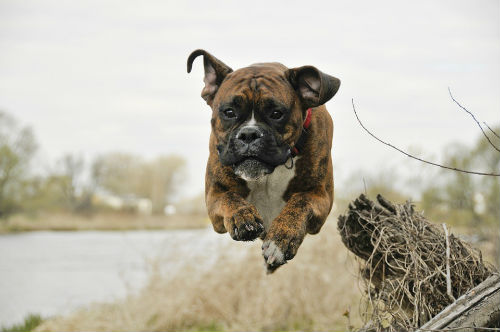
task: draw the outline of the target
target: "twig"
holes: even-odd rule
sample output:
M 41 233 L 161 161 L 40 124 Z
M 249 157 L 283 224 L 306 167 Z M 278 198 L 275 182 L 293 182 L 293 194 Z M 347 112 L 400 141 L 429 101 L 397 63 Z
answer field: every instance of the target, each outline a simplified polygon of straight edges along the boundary
M 388 146 L 409 157 L 428 164 L 446 169 L 465 173 L 470 174 L 480 175 L 487 176 L 495 176 L 499 178 L 500 174 L 492 173 L 478 172 L 460 169 L 459 168 L 451 167 L 439 164 L 422 159 L 412 155 L 391 144 L 384 141 L 379 138 L 372 133 L 364 126 L 359 117 L 356 111 L 353 98 L 352 101 L 353 110 L 358 121 L 364 130 L 370 135 L 378 141 Z
M 453 295 L 451 288 L 450 264 L 449 259 L 450 261 L 450 251 L 449 238 L 449 234 L 445 223 L 442 224 L 445 233 L 446 241 L 446 273 L 447 289 L 447 293 L 451 300 L 454 301 L 456 300 Z
M 489 125 L 485 122 L 482 123 L 494 134 L 492 135 L 494 135 L 498 138 L 500 138 L 500 137 L 496 132 L 491 129 Z
M 470 115 L 477 124 L 485 137 L 488 141 L 491 146 L 499 152 L 500 152 L 500 149 L 492 143 L 490 139 L 484 131 L 478 120 L 476 118 L 473 113 L 459 103 L 453 96 L 449 87 L 448 88 L 449 94 L 452 100 L 462 109 Z

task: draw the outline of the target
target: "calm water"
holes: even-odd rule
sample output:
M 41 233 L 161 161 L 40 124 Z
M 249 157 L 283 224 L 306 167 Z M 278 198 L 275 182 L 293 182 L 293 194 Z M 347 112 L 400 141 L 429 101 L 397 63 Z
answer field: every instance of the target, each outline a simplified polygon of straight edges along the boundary
M 186 261 L 202 266 L 210 265 L 231 241 L 229 236 L 222 236 L 209 229 L 200 230 L 162 231 L 58 232 L 38 232 L 4 235 L 0 235 L 0 326 L 19 322 L 29 313 L 36 313 L 46 316 L 67 313 L 81 306 L 94 302 L 113 301 L 139 289 L 144 286 L 154 263 L 158 263 L 163 273 L 175 272 Z

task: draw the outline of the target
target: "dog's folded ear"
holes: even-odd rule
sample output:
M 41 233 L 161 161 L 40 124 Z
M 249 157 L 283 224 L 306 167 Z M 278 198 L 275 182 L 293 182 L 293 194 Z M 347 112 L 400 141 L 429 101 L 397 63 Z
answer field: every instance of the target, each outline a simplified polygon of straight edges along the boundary
M 333 97 L 337 92 L 340 86 L 340 81 L 339 79 L 321 72 L 316 68 L 312 66 L 302 66 L 304 67 L 293 68 L 289 69 L 286 74 L 291 84 L 301 99 L 303 104 L 307 108 L 316 107 L 325 103 Z
M 205 74 L 204 78 L 205 86 L 202 90 L 201 96 L 207 103 L 207 104 L 211 105 L 216 92 L 222 82 L 227 75 L 233 71 L 231 68 L 204 50 L 199 49 L 192 52 L 189 56 L 187 62 L 187 72 L 190 73 L 192 69 L 193 62 L 198 56 L 203 55 L 204 63 L 204 70 Z

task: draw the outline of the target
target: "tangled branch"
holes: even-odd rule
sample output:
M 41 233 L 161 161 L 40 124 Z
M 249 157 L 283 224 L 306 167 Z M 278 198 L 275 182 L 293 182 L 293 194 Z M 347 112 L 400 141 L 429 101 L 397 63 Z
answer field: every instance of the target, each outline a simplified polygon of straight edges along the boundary
M 378 194 L 376 203 L 362 194 L 351 203 L 347 212 L 338 218 L 338 229 L 344 245 L 360 259 L 360 273 L 366 292 L 365 298 L 370 305 L 365 312 L 364 318 L 366 325 L 365 331 L 412 331 L 428 321 L 469 290 L 485 280 L 496 271 L 494 267 L 482 261 L 481 253 L 449 232 L 446 227 L 441 228 L 427 220 L 422 213 L 417 211 L 411 203 L 395 204 Z

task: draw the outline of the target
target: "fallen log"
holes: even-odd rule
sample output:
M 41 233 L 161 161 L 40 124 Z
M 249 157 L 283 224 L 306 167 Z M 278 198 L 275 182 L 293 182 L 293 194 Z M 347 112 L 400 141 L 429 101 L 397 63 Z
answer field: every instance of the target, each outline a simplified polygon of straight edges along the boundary
M 338 228 L 345 246 L 361 259 L 360 273 L 366 289 L 367 308 L 364 319 L 367 324 L 363 330 L 368 331 L 413 331 L 429 321 L 449 305 L 473 288 L 479 285 L 496 271 L 493 267 L 483 262 L 480 252 L 448 232 L 446 225 L 437 225 L 430 222 L 408 202 L 404 204 L 394 204 L 378 194 L 376 202 L 371 201 L 365 195 L 361 195 L 351 203 L 346 214 L 339 217 Z M 464 310 L 463 317 L 468 312 L 473 311 Z M 481 302 L 492 297 L 486 296 Z
M 495 273 L 480 284 L 466 293 L 418 329 L 417 332 L 422 332 L 440 330 L 459 330 L 463 332 L 472 332 L 482 330 L 479 328 L 497 328 L 500 332 L 500 275 Z

